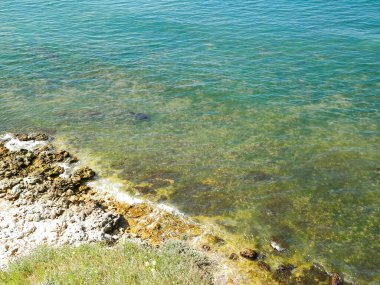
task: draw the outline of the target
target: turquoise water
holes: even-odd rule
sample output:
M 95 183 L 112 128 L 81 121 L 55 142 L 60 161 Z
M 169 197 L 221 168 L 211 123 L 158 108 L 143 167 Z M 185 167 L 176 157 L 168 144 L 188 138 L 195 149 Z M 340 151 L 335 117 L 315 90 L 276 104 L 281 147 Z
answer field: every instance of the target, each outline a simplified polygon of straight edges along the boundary
M 63 137 L 75 147 L 89 154 L 110 174 L 114 171 L 122 179 L 144 184 L 145 195 L 152 200 L 165 199 L 192 216 L 211 219 L 232 233 L 255 238 L 265 245 L 274 236 L 286 241 L 289 254 L 305 260 L 317 261 L 349 278 L 364 284 L 378 284 L 380 280 L 380 197 L 380 2 L 374 0 L 310 1 L 288 0 L 258 1 L 112 0 L 75 1 L 29 0 L 1 0 L 0 6 L 0 131 L 47 131 Z M 135 113 L 148 114 L 148 118 Z

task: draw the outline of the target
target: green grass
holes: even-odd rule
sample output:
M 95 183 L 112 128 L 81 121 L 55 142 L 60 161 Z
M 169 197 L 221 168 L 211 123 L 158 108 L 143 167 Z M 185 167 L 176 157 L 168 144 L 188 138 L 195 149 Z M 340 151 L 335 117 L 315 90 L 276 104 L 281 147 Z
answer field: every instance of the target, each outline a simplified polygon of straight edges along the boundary
M 126 243 L 110 248 L 99 244 L 76 247 L 64 247 L 56 249 L 42 247 L 29 256 L 21 259 L 9 267 L 7 271 L 0 271 L 0 284 L 9 285 L 31 285 L 35 284 L 42 285 L 116 285 L 142 284 L 146 285 L 153 284 L 211 284 L 211 274 L 212 266 L 205 256 L 191 249 L 179 242 L 170 242 L 158 249 L 132 243 Z

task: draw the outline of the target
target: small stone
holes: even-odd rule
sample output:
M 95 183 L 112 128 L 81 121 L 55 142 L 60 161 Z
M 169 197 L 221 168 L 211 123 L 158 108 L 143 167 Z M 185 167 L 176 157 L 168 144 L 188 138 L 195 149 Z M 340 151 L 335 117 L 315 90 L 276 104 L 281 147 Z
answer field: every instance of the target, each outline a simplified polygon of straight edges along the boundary
M 280 265 L 276 271 L 281 272 L 290 272 L 295 269 L 295 266 L 291 264 L 287 264 L 283 265 Z
M 292 273 L 292 272 L 295 268 L 295 266 L 291 264 L 284 264 L 286 265 L 281 265 L 278 267 L 273 275 L 274 279 L 278 281 L 284 282 L 284 280 L 288 280 Z
M 10 255 L 12 256 L 16 255 L 17 251 L 18 253 L 19 248 L 15 248 L 11 251 Z
M 202 244 L 202 250 L 206 251 L 210 251 L 211 249 L 212 248 L 208 245 L 204 244 L 203 246 Z
M 25 237 L 25 233 L 19 233 L 16 238 L 19 239 L 23 239 Z
M 235 253 L 231 253 L 229 257 L 230 260 L 238 260 L 239 258 L 237 254 Z
M 293 264 L 281 264 L 276 270 L 275 275 L 275 279 L 280 280 L 284 278 L 285 278 L 289 277 L 292 273 L 293 269 L 296 268 Z
M 272 237 L 271 241 L 270 242 L 271 247 L 275 250 L 279 252 L 282 252 L 286 250 L 285 242 L 279 238 L 277 237 Z
M 270 266 L 266 263 L 262 261 L 258 261 L 258 262 L 257 264 L 260 269 L 270 272 L 271 270 Z
M 32 232 L 36 231 L 36 227 L 35 226 L 31 226 L 31 227 L 27 229 L 24 233 L 28 235 L 34 233 Z
M 259 254 L 258 252 L 252 249 L 251 249 L 245 248 L 247 249 L 243 249 L 240 253 L 241 256 L 247 259 L 252 260 L 256 260 L 258 258 Z
M 331 283 L 329 284 L 334 285 L 342 285 L 344 284 L 343 280 L 337 273 L 333 273 L 331 276 Z

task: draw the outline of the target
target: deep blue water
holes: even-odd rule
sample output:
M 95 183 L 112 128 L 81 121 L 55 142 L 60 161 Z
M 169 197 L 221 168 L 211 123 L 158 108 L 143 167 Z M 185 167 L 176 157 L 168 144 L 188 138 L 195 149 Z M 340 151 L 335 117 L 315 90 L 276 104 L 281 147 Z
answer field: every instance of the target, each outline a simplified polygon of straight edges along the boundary
M 103 168 L 135 183 L 148 183 L 152 189 L 149 199 L 155 200 L 163 196 L 186 213 L 218 223 L 234 234 L 254 237 L 254 241 L 267 245 L 273 235 L 287 241 L 290 253 L 300 259 L 320 262 L 330 270 L 336 270 L 346 277 L 364 284 L 380 284 L 379 241 L 380 205 L 380 2 L 372 0 L 310 1 L 285 0 L 269 1 L 233 1 L 227 0 L 199 1 L 169 0 L 103 1 L 1 0 L 0 8 L 0 132 L 17 131 L 41 131 L 54 132 L 99 161 Z M 150 120 L 139 120 L 130 116 L 131 112 L 148 114 Z

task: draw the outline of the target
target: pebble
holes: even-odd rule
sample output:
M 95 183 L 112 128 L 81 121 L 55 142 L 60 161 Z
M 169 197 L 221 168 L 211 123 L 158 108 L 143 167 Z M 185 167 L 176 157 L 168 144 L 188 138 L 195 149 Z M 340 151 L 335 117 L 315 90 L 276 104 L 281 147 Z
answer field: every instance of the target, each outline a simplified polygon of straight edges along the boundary
M 251 249 L 245 248 L 247 249 L 243 249 L 240 253 L 241 256 L 247 259 L 252 260 L 256 260 L 258 258 L 259 254 L 258 252 L 252 249 Z
M 266 263 L 262 261 L 258 261 L 257 264 L 260 269 L 270 272 L 271 270 L 270 266 Z

